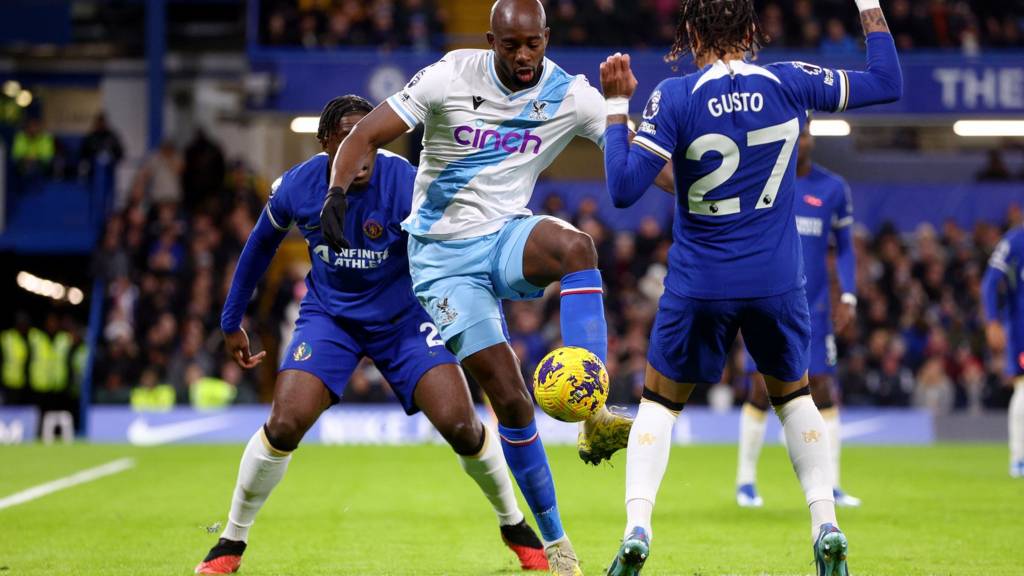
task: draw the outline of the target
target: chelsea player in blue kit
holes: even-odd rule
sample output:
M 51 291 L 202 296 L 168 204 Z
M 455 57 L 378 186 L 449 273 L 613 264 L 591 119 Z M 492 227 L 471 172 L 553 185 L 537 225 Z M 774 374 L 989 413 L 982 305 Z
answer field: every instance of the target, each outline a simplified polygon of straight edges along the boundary
M 834 486 L 833 493 L 837 506 L 859 506 L 860 500 L 840 489 L 839 465 L 841 443 L 838 408 L 833 379 L 835 373 L 836 357 L 828 263 L 830 240 L 835 240 L 836 271 L 841 292 L 839 304 L 835 311 L 834 329 L 841 332 L 856 314 L 855 277 L 856 265 L 852 238 L 853 210 L 849 187 L 842 178 L 813 163 L 812 158 L 814 140 L 807 122 L 799 139 L 795 184 L 797 229 L 800 236 L 807 282 L 805 287 L 811 316 L 811 341 L 809 375 L 811 394 L 825 421 L 831 454 Z M 747 401 L 741 411 L 737 475 L 737 504 L 746 507 L 758 507 L 764 504 L 756 489 L 757 464 L 764 440 L 769 400 L 762 376 L 756 373 L 756 365 L 747 354 L 748 371 L 751 375 Z
M 808 109 L 832 112 L 897 100 L 902 94 L 902 76 L 895 45 L 877 0 L 856 0 L 867 37 L 867 72 L 850 72 L 791 62 L 759 66 L 745 60 L 763 41 L 752 0 L 684 0 L 673 56 L 692 50 L 698 72 L 664 80 L 651 95 L 632 146 L 627 141 L 628 100 L 637 86 L 626 55 L 611 55 L 601 67 L 601 81 L 608 107 L 605 160 L 609 192 L 617 206 L 629 206 L 640 197 L 666 163 L 673 160 L 678 203 L 664 293 L 652 328 L 643 396 L 627 446 L 625 538 L 607 573 L 616 576 L 638 574 L 650 554 L 651 521 L 656 495 L 667 466 L 674 423 L 696 385 L 720 382 L 729 349 L 741 329 L 747 346 L 765 380 L 771 402 L 782 423 L 790 457 L 809 506 L 815 563 L 820 576 L 847 576 L 847 540 L 837 525 L 825 424 L 810 395 L 807 375 L 811 328 L 804 282 L 803 258 L 795 220 L 795 149 Z
M 363 356 L 373 359 L 408 414 L 422 410 L 458 455 L 464 470 L 478 485 L 495 509 L 503 541 L 518 556 L 522 569 L 543 570 L 549 568 L 541 543 L 520 512 L 499 442 L 477 416 L 461 369 L 437 336 L 437 329 L 413 295 L 406 253 L 407 236 L 398 225 L 409 214 L 415 169 L 402 157 L 376 149 L 366 159 L 353 184 L 349 199 L 347 248 L 336 252 L 327 246 L 319 229 L 319 212 L 327 191 L 331 162 L 342 141 L 373 107 L 363 98 L 351 95 L 332 99 L 322 113 L 317 138 L 325 151 L 287 171 L 273 186 L 271 196 L 241 254 L 220 321 L 228 352 L 242 368 L 254 368 L 265 356 L 265 351 L 253 355 L 241 323 L 247 303 L 289 229 L 296 226 L 305 238 L 312 264 L 293 337 L 279 369 L 270 417 L 249 441 L 241 461 L 227 524 L 220 540 L 194 572 L 202 574 L 227 574 L 238 569 L 255 516 L 285 472 L 294 450 L 322 412 L 340 399 L 352 373 Z
M 1005 352 L 1007 375 L 1013 378 L 1013 391 L 1008 411 L 1010 464 L 1010 475 L 1014 478 L 1024 478 L 1024 289 L 1021 285 L 1024 280 L 1024 229 L 1018 227 L 1008 232 L 998 245 L 991 256 L 982 283 L 982 300 L 988 345 L 994 354 Z M 1000 310 L 1001 295 L 1006 309 Z

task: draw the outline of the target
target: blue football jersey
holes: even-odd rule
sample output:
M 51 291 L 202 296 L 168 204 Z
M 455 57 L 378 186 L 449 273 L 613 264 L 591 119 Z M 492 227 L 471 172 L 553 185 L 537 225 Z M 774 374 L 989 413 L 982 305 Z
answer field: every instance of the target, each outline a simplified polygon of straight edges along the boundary
M 338 252 L 332 251 L 321 234 L 319 215 L 328 190 L 329 158 L 325 153 L 318 154 L 289 170 L 273 185 L 266 211 L 273 225 L 282 231 L 296 225 L 307 242 L 312 268 L 306 279 L 309 295 L 323 310 L 334 317 L 365 323 L 383 323 L 392 319 L 409 305 L 418 305 L 413 295 L 407 257 L 407 237 L 399 225 L 410 214 L 412 193 L 416 170 L 403 157 L 384 151 L 379 151 L 369 184 L 362 189 L 354 187 L 348 191 L 348 209 L 345 219 L 345 236 L 351 247 Z
M 847 72 L 796 62 L 760 66 L 740 61 L 718 62 L 695 73 L 662 81 L 647 102 L 635 142 L 640 152 L 673 161 L 677 193 L 677 210 L 665 289 L 685 297 L 708 299 L 760 298 L 784 293 L 804 285 L 804 264 L 795 223 L 796 146 L 808 109 L 833 112 L 845 110 L 849 97 Z
M 796 179 L 796 225 L 802 244 L 806 281 L 806 291 L 810 312 L 814 314 L 827 314 L 830 310 L 830 286 L 827 262 L 832 231 L 852 225 L 853 221 L 851 197 L 849 187 L 841 177 L 815 164 L 807 176 Z
M 1004 318 L 1008 334 L 1008 352 L 1015 354 L 1024 351 L 1024 287 L 1020 286 L 1024 278 L 1024 228 L 1015 228 L 1006 234 L 997 246 L 990 258 L 988 265 L 1002 273 L 1005 277 L 1006 298 L 1005 305 L 1006 314 Z M 1020 368 L 1024 368 L 1024 358 L 1014 360 L 1020 363 Z

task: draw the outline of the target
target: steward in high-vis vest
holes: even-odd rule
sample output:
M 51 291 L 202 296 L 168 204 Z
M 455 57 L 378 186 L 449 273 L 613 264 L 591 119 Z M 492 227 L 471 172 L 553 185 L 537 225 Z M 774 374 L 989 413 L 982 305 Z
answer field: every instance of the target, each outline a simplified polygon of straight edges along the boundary
M 28 379 L 29 351 L 28 336 L 30 329 L 30 322 L 28 316 L 23 313 L 18 313 L 14 327 L 3 331 L 0 335 L 0 404 L 21 404 L 29 402 L 27 386 Z
M 37 395 L 62 393 L 67 389 L 69 382 L 69 369 L 72 338 L 68 332 L 60 331 L 54 316 L 50 316 L 54 321 L 48 318 L 46 331 L 35 328 L 29 329 L 28 340 L 30 356 L 28 373 L 30 387 Z
M 159 412 L 172 410 L 176 401 L 176 390 L 172 385 L 165 383 L 159 383 L 157 372 L 152 369 L 146 369 L 140 377 L 140 384 L 131 390 L 130 401 L 133 411 Z
M 212 376 L 205 375 L 197 364 L 191 364 L 186 370 L 186 378 L 188 385 L 190 403 L 193 408 L 200 410 L 211 410 L 225 408 L 233 403 L 237 394 L 237 390 L 235 386 L 225 380 Z

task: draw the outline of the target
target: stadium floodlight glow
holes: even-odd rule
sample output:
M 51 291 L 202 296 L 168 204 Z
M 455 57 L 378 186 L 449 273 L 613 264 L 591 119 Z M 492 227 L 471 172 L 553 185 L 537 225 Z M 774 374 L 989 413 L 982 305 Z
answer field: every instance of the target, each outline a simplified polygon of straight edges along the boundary
M 15 80 L 9 80 L 3 83 L 3 92 L 7 97 L 14 98 L 21 92 L 21 86 L 19 82 Z
M 954 123 L 953 129 L 958 136 L 965 137 L 1024 137 L 1024 120 L 961 120 Z
M 290 125 L 291 130 L 296 133 L 305 134 L 314 134 L 318 132 L 319 122 L 319 118 L 314 116 L 301 116 L 293 119 Z
M 27 107 L 31 104 L 33 100 L 33 96 L 31 92 L 27 90 L 21 90 L 15 97 L 15 103 L 19 106 L 23 108 Z
M 810 124 L 810 135 L 817 137 L 838 137 L 849 136 L 851 132 L 851 126 L 846 120 L 820 119 L 813 119 Z
M 79 288 L 73 287 L 68 287 L 60 283 L 38 277 L 25 271 L 21 271 L 16 276 L 16 282 L 19 287 L 31 293 L 36 295 L 50 298 L 57 301 L 66 301 L 73 305 L 81 304 L 84 300 L 84 294 Z

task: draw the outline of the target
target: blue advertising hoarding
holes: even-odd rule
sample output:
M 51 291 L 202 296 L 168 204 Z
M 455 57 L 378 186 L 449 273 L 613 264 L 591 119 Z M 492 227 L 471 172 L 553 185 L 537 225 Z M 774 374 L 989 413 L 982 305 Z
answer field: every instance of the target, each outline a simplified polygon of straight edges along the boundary
M 200 411 L 184 408 L 163 412 L 135 412 L 125 406 L 91 408 L 88 441 L 104 443 L 126 443 L 141 446 L 151 446 L 175 443 L 245 443 L 265 421 L 269 412 L 268 405 L 235 406 L 222 411 Z M 409 418 L 398 405 L 338 405 L 325 412 L 306 436 L 305 442 L 329 444 L 356 444 L 393 445 L 444 442 L 422 413 Z M 920 410 L 847 409 L 842 413 L 844 442 L 868 444 L 930 444 L 935 440 L 931 413 Z M 674 428 L 674 443 L 681 444 L 734 443 L 738 441 L 739 410 L 717 412 L 703 407 L 691 407 L 682 414 Z M 572 444 L 576 442 L 577 426 L 556 421 L 538 411 L 537 420 L 539 430 L 546 444 Z M 781 429 L 776 418 L 769 418 L 766 440 L 770 443 L 781 442 Z M 486 422 L 493 422 L 493 416 L 483 408 L 479 408 L 480 417 Z

